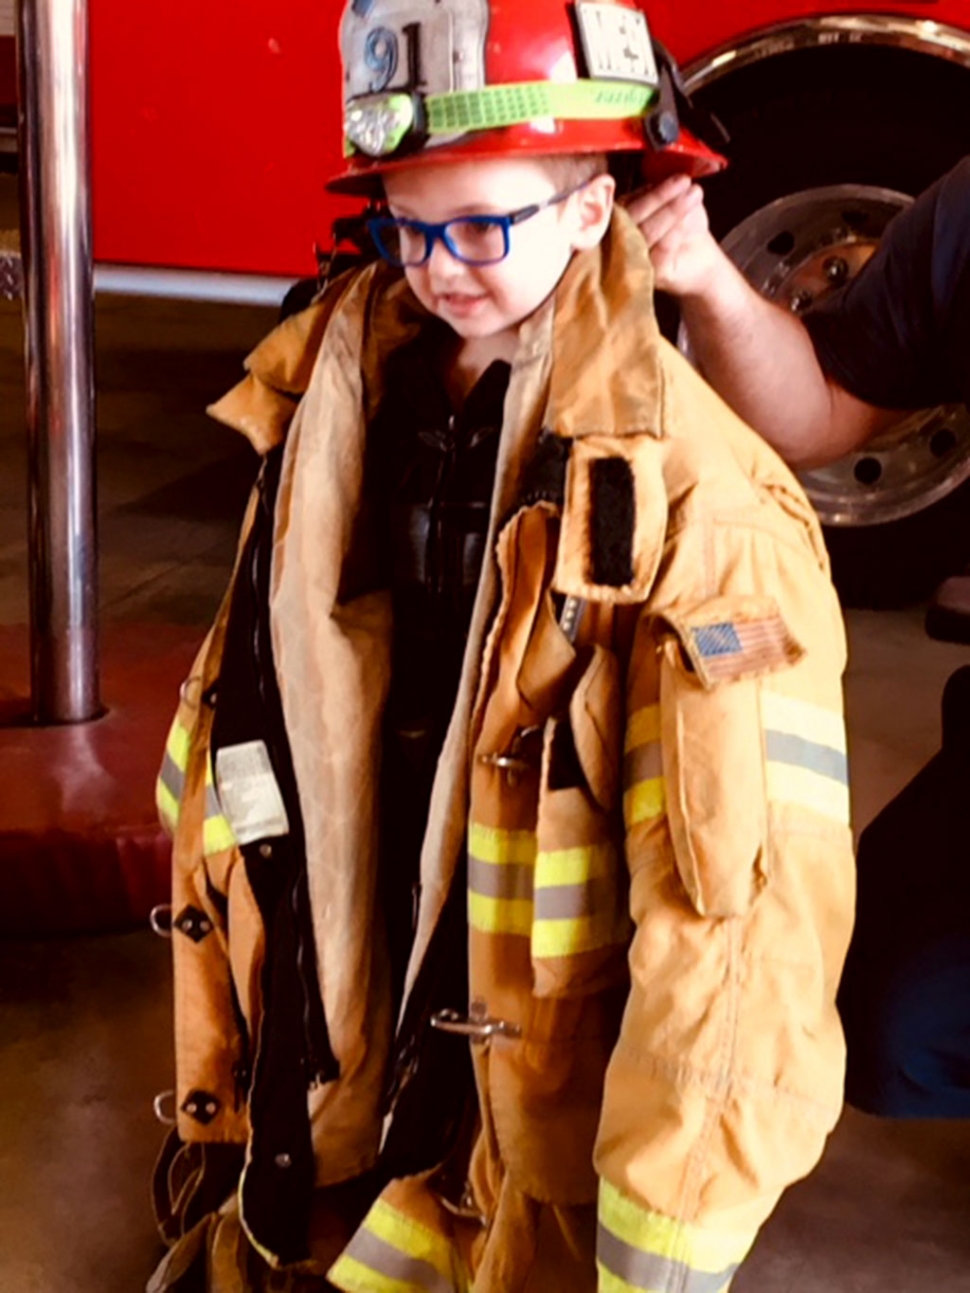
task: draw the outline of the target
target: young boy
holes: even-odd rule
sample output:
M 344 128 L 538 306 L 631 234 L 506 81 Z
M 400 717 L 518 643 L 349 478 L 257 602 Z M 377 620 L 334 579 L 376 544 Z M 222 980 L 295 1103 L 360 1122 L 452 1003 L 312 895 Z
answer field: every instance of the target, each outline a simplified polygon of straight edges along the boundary
M 818 527 L 797 484 L 769 449 L 728 411 L 657 333 L 648 251 L 614 200 L 605 154 L 670 160 L 651 144 L 671 136 L 669 80 L 657 75 L 644 19 L 634 5 L 352 0 L 342 23 L 349 167 L 335 186 L 384 197 L 369 229 L 384 261 L 342 277 L 310 310 L 286 322 L 250 358 L 248 379 L 214 409 L 266 454 L 228 600 L 186 685 L 163 771 L 159 800 L 173 828 L 179 1130 L 161 1164 L 163 1233 L 175 1244 L 150 1287 L 175 1290 L 192 1271 L 214 1289 L 333 1287 L 348 1291 L 534 1293 L 724 1291 L 784 1187 L 811 1169 L 839 1112 L 844 1054 L 833 1000 L 850 922 L 852 877 L 840 687 L 845 641 Z M 678 158 L 703 155 L 682 137 Z

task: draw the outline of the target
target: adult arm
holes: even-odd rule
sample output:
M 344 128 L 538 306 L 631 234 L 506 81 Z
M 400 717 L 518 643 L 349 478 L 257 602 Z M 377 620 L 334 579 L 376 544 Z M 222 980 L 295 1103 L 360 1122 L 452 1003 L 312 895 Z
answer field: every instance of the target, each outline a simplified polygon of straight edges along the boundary
M 766 300 L 748 284 L 711 235 L 700 189 L 684 177 L 673 177 L 628 204 L 652 253 L 657 287 L 676 295 L 699 367 L 714 389 L 790 463 L 805 467 L 830 461 L 859 446 L 898 415 L 851 393 L 823 369 L 808 329 L 798 317 Z

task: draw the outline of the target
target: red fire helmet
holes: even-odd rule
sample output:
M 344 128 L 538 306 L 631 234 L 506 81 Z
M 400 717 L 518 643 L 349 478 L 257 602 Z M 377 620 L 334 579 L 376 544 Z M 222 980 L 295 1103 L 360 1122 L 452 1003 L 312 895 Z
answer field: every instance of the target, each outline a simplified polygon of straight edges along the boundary
M 676 74 L 652 40 L 643 10 L 635 0 L 366 0 L 348 0 L 339 32 L 344 78 L 344 132 L 347 169 L 327 186 L 334 192 L 373 193 L 382 174 L 405 166 L 432 165 L 490 156 L 643 152 L 645 178 L 653 180 L 678 170 L 697 175 L 721 169 L 725 160 L 681 126 L 672 87 Z

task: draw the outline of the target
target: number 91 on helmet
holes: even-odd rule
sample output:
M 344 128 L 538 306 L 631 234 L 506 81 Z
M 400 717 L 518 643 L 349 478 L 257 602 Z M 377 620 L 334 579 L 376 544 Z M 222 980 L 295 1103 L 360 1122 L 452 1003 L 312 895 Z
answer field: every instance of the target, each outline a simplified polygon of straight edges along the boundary
M 681 120 L 686 102 L 675 65 L 651 36 L 645 12 L 631 0 L 392 0 L 348 0 L 340 25 L 343 90 L 345 170 L 326 186 L 333 192 L 375 194 L 382 175 L 405 166 L 446 164 L 481 157 L 520 155 L 642 154 L 642 178 L 649 183 L 677 171 L 701 176 L 723 168 L 725 160 L 685 127 Z

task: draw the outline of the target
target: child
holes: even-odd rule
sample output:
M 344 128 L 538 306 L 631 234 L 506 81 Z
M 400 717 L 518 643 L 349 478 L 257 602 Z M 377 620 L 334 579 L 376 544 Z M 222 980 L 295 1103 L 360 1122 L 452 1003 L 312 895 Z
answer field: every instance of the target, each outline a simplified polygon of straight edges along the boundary
M 668 74 L 657 75 L 645 22 L 634 5 L 470 0 L 351 0 L 342 26 L 349 167 L 334 187 L 384 196 L 368 227 L 383 261 L 342 277 L 306 312 L 287 321 L 250 358 L 248 380 L 214 409 L 266 454 L 229 597 L 184 690 L 159 793 L 174 834 L 179 1133 L 163 1162 L 172 1199 L 160 1194 L 165 1236 L 177 1242 L 151 1287 L 174 1289 L 197 1259 L 211 1289 L 288 1287 L 357 1290 L 554 1293 L 725 1290 L 784 1186 L 812 1168 L 839 1111 L 844 1053 L 833 997 L 849 931 L 852 876 L 840 686 L 845 641 L 818 526 L 794 478 L 658 336 L 646 246 L 614 200 L 606 154 L 670 160 L 657 146 L 676 132 Z M 682 135 L 674 156 L 693 165 L 705 152 Z

